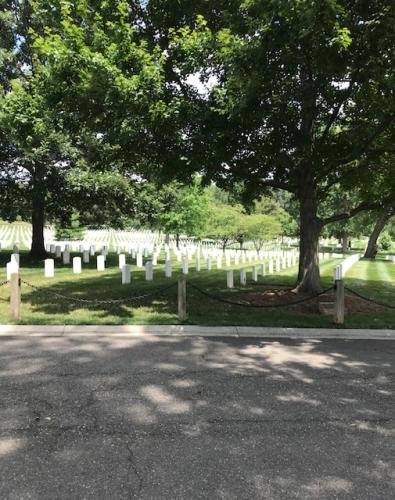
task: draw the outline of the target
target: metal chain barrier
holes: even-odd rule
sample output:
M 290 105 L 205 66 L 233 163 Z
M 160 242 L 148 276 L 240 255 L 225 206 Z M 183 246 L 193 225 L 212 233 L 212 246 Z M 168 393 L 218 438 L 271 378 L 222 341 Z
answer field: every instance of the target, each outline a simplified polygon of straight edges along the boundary
M 57 292 L 46 290 L 45 288 L 34 285 L 24 280 L 21 280 L 21 284 L 22 283 L 31 288 L 42 293 L 59 298 L 63 300 L 84 304 L 122 304 L 130 302 L 136 301 L 150 297 L 163 295 L 161 294 L 166 291 L 176 286 L 178 283 L 173 283 L 165 287 L 161 288 L 149 293 L 143 295 L 133 296 L 127 298 L 117 299 L 110 299 L 106 300 L 100 299 L 85 299 L 69 296 L 64 295 Z
M 365 296 L 348 287 L 345 286 L 344 288 L 349 292 L 357 297 L 369 302 L 373 303 L 375 304 L 386 308 L 395 309 L 395 305 L 388 304 L 380 302 Z
M 9 283 L 7 280 L 6 281 L 0 282 L 0 287 L 1 287 Z
M 200 293 L 214 300 L 228 304 L 233 305 L 244 307 L 259 308 L 270 308 L 285 307 L 294 305 L 309 301 L 333 290 L 333 286 L 330 287 L 320 292 L 309 297 L 286 303 L 270 304 L 257 305 L 251 304 L 232 301 L 212 294 L 189 282 L 188 285 L 192 288 L 196 290 Z

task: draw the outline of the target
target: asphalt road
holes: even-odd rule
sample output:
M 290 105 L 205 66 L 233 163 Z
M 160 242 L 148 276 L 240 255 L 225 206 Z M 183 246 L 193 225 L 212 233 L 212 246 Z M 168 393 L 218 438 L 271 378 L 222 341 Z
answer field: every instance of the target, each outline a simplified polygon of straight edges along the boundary
M 97 336 L 39 337 L 17 335 L 0 337 L 0 499 L 7 499 L 215 499 L 389 499 L 395 497 L 394 367 L 395 341 L 288 340 L 216 338 Z

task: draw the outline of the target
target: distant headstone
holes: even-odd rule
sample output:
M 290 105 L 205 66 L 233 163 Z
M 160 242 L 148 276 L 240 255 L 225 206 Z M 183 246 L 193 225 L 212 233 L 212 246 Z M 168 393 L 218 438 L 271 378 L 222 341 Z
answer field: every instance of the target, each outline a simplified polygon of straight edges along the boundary
M 64 266 L 70 264 L 70 254 L 69 250 L 64 250 L 62 256 Z
M 252 266 L 252 281 L 257 282 L 258 280 L 257 266 L 253 265 L 255 266 Z
M 82 260 L 83 258 L 83 263 L 89 263 L 90 259 L 90 254 L 89 250 L 84 250 L 83 253 Z
M 246 286 L 246 272 L 245 268 L 241 268 L 240 271 L 240 284 L 244 286 L 245 284 Z

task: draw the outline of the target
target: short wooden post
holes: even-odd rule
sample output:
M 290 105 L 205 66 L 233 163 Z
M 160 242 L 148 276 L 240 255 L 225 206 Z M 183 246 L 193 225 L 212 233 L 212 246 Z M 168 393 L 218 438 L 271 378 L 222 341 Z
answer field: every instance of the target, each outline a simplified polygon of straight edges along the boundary
M 186 300 L 187 302 L 186 293 L 186 277 L 187 276 L 183 275 L 179 277 L 178 282 L 178 318 L 180 322 L 186 321 L 187 317 L 187 307 Z
M 18 322 L 21 318 L 21 290 L 19 274 L 17 273 L 12 273 L 10 280 L 10 299 L 11 319 Z
M 340 325 L 344 324 L 345 300 L 344 284 L 343 280 L 335 280 L 335 291 L 334 314 L 334 323 Z

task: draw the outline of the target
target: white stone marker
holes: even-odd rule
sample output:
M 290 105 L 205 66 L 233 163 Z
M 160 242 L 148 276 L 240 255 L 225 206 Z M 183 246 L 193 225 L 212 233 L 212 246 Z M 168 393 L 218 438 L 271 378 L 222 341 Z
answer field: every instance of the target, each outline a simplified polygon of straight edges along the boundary
M 230 256 L 229 254 L 225 254 L 226 267 L 229 267 L 231 265 Z
M 195 268 L 197 272 L 200 272 L 201 268 L 201 264 L 200 257 L 199 255 L 196 259 L 195 264 Z
M 56 258 L 60 258 L 61 256 L 61 247 L 60 245 L 56 245 L 55 250 L 55 254 Z
M 70 264 L 70 254 L 69 250 L 64 250 L 63 255 L 62 253 L 63 264 L 66 265 Z
M 12 273 L 13 274 L 15 274 L 19 272 L 19 267 L 16 261 L 11 261 L 6 264 L 6 267 L 7 281 L 10 281 Z
M 50 253 L 53 254 L 55 253 L 56 248 L 54 244 L 50 244 Z
M 207 257 L 206 262 L 206 266 L 207 270 L 211 270 L 212 266 L 211 259 L 210 257 Z
M 274 271 L 273 260 L 269 260 L 269 274 L 273 274 Z
M 91 245 L 90 248 L 90 254 L 91 256 L 95 256 L 96 250 L 95 245 Z
M 146 281 L 152 281 L 153 279 L 153 270 L 152 261 L 147 261 L 145 265 L 145 275 Z
M 156 266 L 157 264 L 158 254 L 156 253 L 154 253 L 152 257 L 152 262 L 153 266 Z
M 218 256 L 217 257 L 217 269 L 221 269 L 222 267 L 222 256 L 220 255 Z
M 165 264 L 165 277 L 170 278 L 171 278 L 172 274 L 171 260 L 170 259 L 166 259 Z
M 89 263 L 90 259 L 90 254 L 89 250 L 85 250 L 83 251 L 83 255 L 82 257 L 83 263 Z
M 19 253 L 19 248 L 18 244 L 14 244 L 13 247 L 13 252 L 15 253 Z
M 10 261 L 13 262 L 15 262 L 19 268 L 20 262 L 20 257 L 19 253 L 14 253 L 12 254 L 11 255 Z
M 241 256 L 241 262 L 244 264 L 246 261 L 246 256 L 244 251 L 242 251 Z
M 246 286 L 246 272 L 245 268 L 241 268 L 240 271 L 240 284 L 244 286 L 245 284 Z
M 227 288 L 233 288 L 234 286 L 234 271 L 232 270 L 228 270 L 227 273 Z
M 44 275 L 46 278 L 50 278 L 54 277 L 54 259 L 45 259 L 44 262 L 44 267 L 45 265 L 44 271 Z
M 140 253 L 138 253 L 136 257 L 136 263 L 137 267 L 141 268 L 144 267 L 143 264 L 143 255 Z
M 252 266 L 252 280 L 255 282 L 259 281 L 258 280 L 257 266 L 253 265 L 255 266 Z
M 78 248 L 79 248 L 79 252 L 82 253 L 83 253 L 83 252 L 85 248 L 83 244 L 80 244 Z
M 119 254 L 118 258 L 119 262 L 119 269 L 121 269 L 122 270 L 126 263 L 126 258 L 125 254 Z
M 234 257 L 234 262 L 237 267 L 239 264 L 239 255 L 236 251 L 236 253 Z
M 120 245 L 116 245 L 116 252 L 119 256 L 121 253 L 121 249 Z
M 188 264 L 188 260 L 187 256 L 184 256 L 182 260 L 182 273 L 186 275 L 188 274 L 189 268 Z
M 261 275 L 264 276 L 266 275 L 266 266 L 263 262 L 263 264 L 261 264 Z
M 122 284 L 130 284 L 131 282 L 131 272 L 130 265 L 125 264 L 122 268 Z
M 105 269 L 105 255 L 98 255 L 97 258 L 97 271 L 104 271 Z
M 279 256 L 276 260 L 276 270 L 278 273 L 281 269 L 281 264 Z
M 74 257 L 73 260 L 73 273 L 75 274 L 77 274 L 81 273 L 81 257 Z

